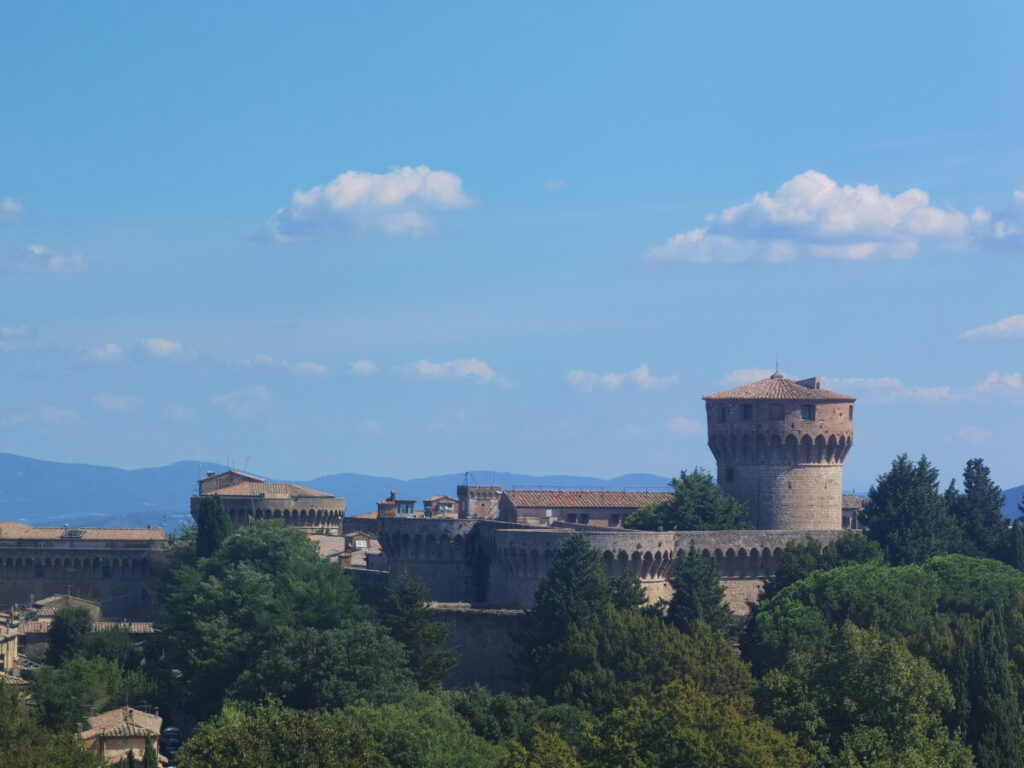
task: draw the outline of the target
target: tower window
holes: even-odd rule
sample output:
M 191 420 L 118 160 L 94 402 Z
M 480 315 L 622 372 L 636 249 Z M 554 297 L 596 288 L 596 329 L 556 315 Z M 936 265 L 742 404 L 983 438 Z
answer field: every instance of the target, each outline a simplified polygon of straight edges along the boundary
M 854 416 L 854 406 L 850 404 L 849 408 L 848 417 L 851 421 L 852 420 Z
M 803 404 L 801 408 L 803 419 L 808 420 L 815 420 L 816 417 L 815 412 L 815 406 L 812 404 Z
M 769 407 L 769 418 L 772 420 L 783 420 L 784 416 L 784 407 L 782 403 L 772 403 Z
M 724 469 L 724 480 L 731 483 L 734 479 L 734 470 L 731 466 Z
M 728 417 L 728 407 L 723 406 L 718 408 L 718 419 L 719 423 L 723 423 L 727 421 Z
M 752 404 L 743 404 L 742 409 L 743 419 L 748 421 L 753 419 L 754 415 L 754 408 Z

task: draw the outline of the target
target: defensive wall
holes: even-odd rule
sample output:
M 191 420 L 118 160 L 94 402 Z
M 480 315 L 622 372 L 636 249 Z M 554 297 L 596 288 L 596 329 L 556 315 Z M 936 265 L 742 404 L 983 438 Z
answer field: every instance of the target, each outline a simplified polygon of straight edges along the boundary
M 841 530 L 814 531 L 802 530 L 675 531 L 663 532 L 594 529 L 540 528 L 488 520 L 407 519 L 398 517 L 381 519 L 380 541 L 390 563 L 389 580 L 393 583 L 402 573 L 414 576 L 426 583 L 429 600 L 444 603 L 468 603 L 478 606 L 527 609 L 531 606 L 535 590 L 550 566 L 563 539 L 580 532 L 601 554 L 607 571 L 612 577 L 632 572 L 641 582 L 652 602 L 670 596 L 668 580 L 676 558 L 685 555 L 692 544 L 702 555 L 713 558 L 720 569 L 730 605 L 742 610 L 765 578 L 773 574 L 783 548 L 791 541 L 812 538 L 827 544 L 842 534 Z

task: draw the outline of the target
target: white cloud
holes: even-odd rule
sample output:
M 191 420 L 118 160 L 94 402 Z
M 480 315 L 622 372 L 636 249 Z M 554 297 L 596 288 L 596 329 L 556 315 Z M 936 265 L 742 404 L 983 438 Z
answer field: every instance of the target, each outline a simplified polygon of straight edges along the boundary
M 0 426 L 6 427 L 19 425 L 32 421 L 33 417 L 31 413 L 17 413 L 5 418 L 0 422 Z
M 563 179 L 551 179 L 544 183 L 544 188 L 550 191 L 556 191 L 564 189 L 568 186 L 568 182 Z
M 369 419 L 361 422 L 356 425 L 356 431 L 364 435 L 374 435 L 382 433 L 382 426 L 379 422 Z
M 50 405 L 40 408 L 39 413 L 39 417 L 45 422 L 51 424 L 59 424 L 77 420 L 78 414 L 75 410 L 69 409 L 63 409 Z
M 597 389 L 618 390 L 625 384 L 632 384 L 641 389 L 653 389 L 665 387 L 677 381 L 678 376 L 657 377 L 651 376 L 648 364 L 643 364 L 637 368 L 623 373 L 601 373 L 578 369 L 567 372 L 566 378 L 570 385 L 581 392 L 591 392 Z
M 684 417 L 676 417 L 666 421 L 666 427 L 673 432 L 684 435 L 693 434 L 701 431 L 703 425 L 698 421 Z
M 0 351 L 5 352 L 13 351 L 26 346 L 28 337 L 30 336 L 30 329 L 26 326 L 0 326 Z
M 214 395 L 213 403 L 222 407 L 227 414 L 235 418 L 242 419 L 251 418 L 264 409 L 271 400 L 271 396 L 263 385 L 251 385 L 241 390 Z
M 191 419 L 195 414 L 195 410 L 189 406 L 178 404 L 169 404 L 161 409 L 161 414 L 163 417 L 173 421 L 185 421 Z
M 51 274 L 77 274 L 85 271 L 88 267 L 84 258 L 78 254 L 67 255 L 58 253 L 43 245 L 35 244 L 21 250 L 11 251 L 4 250 L 0 251 L 0 272 L 44 273 Z
M 110 362 L 120 360 L 123 355 L 123 350 L 117 343 L 109 342 L 100 346 L 87 349 L 84 354 L 87 360 L 102 362 Z
M 251 365 L 262 365 L 274 367 L 279 367 L 287 370 L 296 375 L 315 376 L 327 375 L 329 371 L 328 367 L 318 363 L 308 362 L 302 362 L 294 363 L 282 360 L 277 360 L 266 354 L 260 354 L 255 356 L 252 360 L 246 361 Z
M 154 338 L 143 339 L 141 343 L 142 348 L 149 354 L 155 357 L 167 358 L 174 357 L 179 357 L 183 355 L 184 349 L 181 342 L 170 340 Z
M 984 442 L 992 437 L 992 433 L 973 426 L 969 426 L 959 430 L 958 435 L 967 442 L 976 443 Z
M 351 363 L 349 367 L 350 372 L 355 375 L 368 375 L 377 371 L 378 367 L 374 362 L 366 359 L 362 359 Z
M 737 369 L 732 371 L 724 377 L 723 384 L 734 386 L 739 386 L 751 383 L 765 379 L 771 376 L 773 371 L 769 369 L 748 368 L 744 369 Z
M 11 197 L 4 197 L 0 199 L 0 222 L 7 223 L 14 223 L 20 221 L 24 213 L 25 207 L 23 203 Z
M 761 192 L 750 201 L 707 217 L 707 225 L 679 233 L 650 251 L 650 257 L 657 260 L 714 261 L 731 262 L 753 260 L 780 262 L 804 256 L 861 260 L 873 257 L 903 258 L 915 255 L 923 239 L 930 239 L 952 248 L 995 245 L 1009 247 L 1024 244 L 1024 193 L 1015 191 L 1013 204 L 996 219 L 980 208 L 968 215 L 952 207 L 941 208 L 931 205 L 928 193 L 915 187 L 891 196 L 873 185 L 840 185 L 823 173 L 809 170 L 788 181 L 773 193 Z
M 471 200 L 462 192 L 462 178 L 450 172 L 430 169 L 426 166 L 393 168 L 383 175 L 349 170 L 326 184 L 295 191 L 289 204 L 275 212 L 263 229 L 272 240 L 285 241 L 371 231 L 394 235 L 418 236 L 431 233 L 435 225 L 434 211 L 464 208 L 471 204 Z
M 897 389 L 903 387 L 901 380 L 894 377 L 887 377 L 865 378 L 857 377 L 839 378 L 823 377 L 822 382 L 826 388 L 851 387 L 858 387 L 872 389 Z
M 124 413 L 135 411 L 141 406 L 142 402 L 141 398 L 129 395 L 116 395 L 109 393 L 100 393 L 95 398 L 96 404 L 103 410 L 111 412 Z
M 898 388 L 891 393 L 891 398 L 917 401 L 931 403 L 944 403 L 953 402 L 961 398 L 948 386 L 936 386 L 930 387 L 916 386 Z
M 958 336 L 962 339 L 979 338 L 1024 338 L 1024 313 L 1007 317 L 987 325 L 965 331 Z
M 471 378 L 480 381 L 489 381 L 496 380 L 496 373 L 487 363 L 478 359 L 472 358 L 439 363 L 427 360 L 420 360 L 410 364 L 401 369 L 405 372 L 425 378 L 439 379 L 446 378 Z
M 988 374 L 981 384 L 977 386 L 978 391 L 985 392 L 1020 392 L 1024 391 L 1024 377 L 1019 373 L 1015 372 L 1004 374 L 993 371 Z

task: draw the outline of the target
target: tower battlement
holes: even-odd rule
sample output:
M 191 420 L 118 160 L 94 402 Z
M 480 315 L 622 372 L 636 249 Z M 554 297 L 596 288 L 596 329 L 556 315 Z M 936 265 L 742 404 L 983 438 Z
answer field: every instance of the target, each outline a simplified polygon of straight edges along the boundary
M 708 425 L 708 444 L 716 460 L 719 487 L 747 506 L 751 522 L 758 529 L 825 530 L 842 528 L 842 464 L 853 443 L 855 397 L 821 388 L 819 378 L 794 381 L 777 372 L 769 378 L 705 397 Z

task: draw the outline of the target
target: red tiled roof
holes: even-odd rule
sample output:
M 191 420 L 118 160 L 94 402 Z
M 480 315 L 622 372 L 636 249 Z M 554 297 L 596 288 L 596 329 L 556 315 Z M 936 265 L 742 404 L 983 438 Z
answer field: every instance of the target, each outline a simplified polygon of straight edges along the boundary
M 864 506 L 865 499 L 855 494 L 843 493 L 842 496 L 842 509 L 852 509 L 861 510 Z
M 673 493 L 667 492 L 600 490 L 590 491 L 568 490 L 506 490 L 503 494 L 514 506 L 525 508 L 601 508 L 632 509 L 668 501 L 673 498 Z
M 855 398 L 844 394 L 821 388 L 811 388 L 775 373 L 772 377 L 710 395 L 704 396 L 704 400 L 724 400 L 729 399 L 752 400 L 819 400 L 853 402 Z
M 103 629 L 120 628 L 126 629 L 131 634 L 151 634 L 157 632 L 152 622 L 132 622 L 98 621 L 93 623 L 93 629 L 98 631 Z M 20 622 L 16 628 L 17 632 L 21 635 L 34 634 L 43 634 L 48 633 L 52 622 L 51 618 Z
M 15 522 L 0 522 L 0 540 L 29 540 L 34 539 L 57 540 L 64 538 L 79 540 L 100 541 L 120 540 L 127 541 L 162 541 L 168 537 L 163 530 L 155 528 L 129 528 L 125 529 L 109 528 L 39 528 Z
M 332 494 L 318 491 L 289 483 L 251 482 L 245 481 L 209 492 L 207 495 L 238 496 L 243 497 L 254 496 L 283 499 L 290 498 L 333 498 Z

